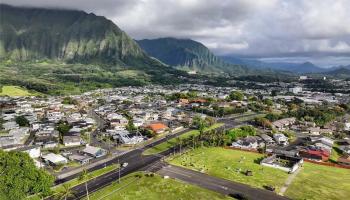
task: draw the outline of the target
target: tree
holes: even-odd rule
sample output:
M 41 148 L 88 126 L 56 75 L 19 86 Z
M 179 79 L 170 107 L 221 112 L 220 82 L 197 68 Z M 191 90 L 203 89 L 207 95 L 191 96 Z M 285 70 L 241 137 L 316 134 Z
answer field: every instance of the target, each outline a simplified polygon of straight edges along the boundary
M 209 127 L 208 126 L 208 124 L 206 120 L 202 118 L 200 117 L 202 116 L 196 115 L 193 119 L 193 124 L 192 122 L 193 126 L 195 126 L 199 131 L 201 135 L 204 132 L 205 128 Z
M 6 152 L 0 149 L 0 197 L 3 197 L 8 200 L 15 200 L 24 199 L 26 196 L 37 193 L 41 193 L 46 196 L 50 193 L 50 187 L 53 185 L 54 177 L 50 175 L 46 172 L 44 170 L 36 168 L 34 162 L 27 153 L 19 152 Z
M 63 136 L 67 134 L 71 128 L 71 127 L 67 122 L 61 121 L 60 121 L 57 126 L 57 131 L 58 131 L 60 135 L 60 139 L 61 141 L 63 140 Z
M 89 177 L 89 176 L 88 172 L 85 168 L 80 175 L 79 177 L 79 181 L 80 180 L 85 182 L 85 186 L 87 197 L 88 200 L 89 200 L 89 196 L 88 189 L 87 185 Z
M 229 94 L 229 99 L 232 100 L 242 101 L 244 98 L 244 94 L 240 91 L 234 91 Z
M 62 104 L 70 104 L 77 105 L 78 103 L 78 101 L 77 100 L 70 97 L 65 97 L 62 102 Z
M 63 184 L 62 190 L 61 190 L 57 193 L 55 195 L 56 198 L 60 200 L 67 200 L 67 198 L 74 196 L 74 194 L 70 186 L 71 185 L 65 184 Z
M 27 120 L 24 116 L 20 115 L 22 116 L 17 116 L 15 119 L 16 123 L 20 126 L 22 127 L 26 127 L 30 125 L 29 124 L 28 118 Z

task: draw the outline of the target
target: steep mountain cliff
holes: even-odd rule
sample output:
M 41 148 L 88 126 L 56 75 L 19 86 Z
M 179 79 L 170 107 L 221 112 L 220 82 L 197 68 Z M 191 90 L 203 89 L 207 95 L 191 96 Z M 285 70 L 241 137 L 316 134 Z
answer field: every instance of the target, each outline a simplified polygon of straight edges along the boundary
M 226 63 L 218 57 L 213 54 L 207 47 L 200 43 L 193 40 L 188 39 L 166 38 L 160 38 L 158 39 L 146 39 L 137 41 L 140 46 L 151 56 L 158 59 L 164 63 L 169 65 L 188 70 L 193 70 L 201 72 L 226 72 L 234 74 L 240 74 L 244 73 L 248 71 L 248 69 L 239 65 L 234 65 Z
M 79 11 L 32 8 L 21 8 L 4 5 L 0 5 L 0 20 L 1 25 L 0 32 L 0 55 L 2 59 L 8 59 L 24 61 L 36 59 L 50 59 L 71 62 L 75 62 L 86 63 L 95 62 L 128 64 L 130 59 L 143 59 L 147 58 L 144 53 L 132 39 L 112 22 L 103 17 Z
M 59 94 L 68 92 L 73 93 L 104 87 L 112 87 L 126 85 L 141 85 L 151 83 L 173 83 L 180 81 L 179 77 L 185 73 L 167 66 L 147 55 L 136 42 L 111 21 L 103 17 L 81 11 L 71 10 L 16 7 L 0 4 L 0 86 L 7 84 L 19 85 L 45 93 Z

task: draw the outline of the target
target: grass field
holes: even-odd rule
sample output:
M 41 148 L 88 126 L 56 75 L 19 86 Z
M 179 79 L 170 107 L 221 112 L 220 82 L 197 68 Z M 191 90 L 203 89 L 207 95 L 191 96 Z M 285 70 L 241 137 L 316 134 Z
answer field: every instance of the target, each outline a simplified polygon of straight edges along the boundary
M 199 187 L 181 182 L 173 179 L 163 179 L 160 175 L 155 175 L 152 177 L 146 177 L 143 173 L 139 172 L 138 173 L 134 173 L 122 178 L 121 183 L 115 182 L 108 186 L 96 192 L 90 194 L 90 200 L 136 200 L 156 200 L 160 199 L 165 200 L 184 200 L 195 199 L 206 200 L 233 199 L 222 195 Z M 137 178 L 136 175 L 141 175 Z
M 33 93 L 30 92 L 26 89 L 16 86 L 3 86 L 1 92 L 0 91 L 0 96 L 8 96 L 12 97 L 17 96 L 30 96 L 35 95 L 37 94 Z
M 143 154 L 146 155 L 156 154 L 164 151 L 175 146 L 176 144 L 176 138 L 173 138 L 169 140 L 153 147 L 146 150 Z M 199 135 L 199 131 L 197 130 L 192 130 L 181 135 L 179 138 L 182 139 L 188 138 L 192 136 Z M 204 130 L 207 131 L 212 130 L 216 128 L 220 127 L 224 125 L 223 123 L 217 123 L 213 125 L 206 129 Z
M 332 167 L 318 165 L 310 163 L 304 163 L 304 166 L 302 170 L 293 181 L 287 190 L 285 195 L 293 199 L 302 200 L 300 199 L 317 200 L 321 199 L 334 200 L 342 200 L 349 199 L 350 195 L 350 170 Z
M 234 181 L 250 185 L 254 187 L 262 188 L 266 185 L 270 185 L 276 187 L 277 192 L 283 186 L 285 181 L 288 176 L 288 173 L 277 169 L 261 166 L 258 162 L 264 157 L 260 154 L 236 150 L 227 149 L 216 147 L 210 148 L 199 148 L 188 152 L 183 155 L 177 155 L 168 159 L 168 161 L 172 164 L 185 167 L 191 169 L 204 172 L 210 175 Z M 243 173 L 247 170 L 251 170 L 253 172 L 253 176 L 247 176 Z

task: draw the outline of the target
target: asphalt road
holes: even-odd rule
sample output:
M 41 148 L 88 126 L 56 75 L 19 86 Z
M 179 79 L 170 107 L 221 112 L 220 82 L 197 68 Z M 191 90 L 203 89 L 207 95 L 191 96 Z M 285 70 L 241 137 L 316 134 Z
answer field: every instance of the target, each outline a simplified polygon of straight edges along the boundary
M 251 200 L 287 200 L 288 198 L 278 195 L 270 191 L 265 190 L 251 187 L 247 185 L 222 179 L 216 177 L 210 176 L 206 174 L 176 166 L 169 165 L 160 169 L 157 173 L 163 176 L 167 176 L 192 184 L 226 195 L 233 194 L 243 194 Z
M 143 150 L 154 146 L 164 142 L 167 140 L 177 137 L 189 130 L 185 130 L 161 139 L 145 146 L 139 149 L 136 149 L 109 161 L 101 164 L 89 169 L 89 171 L 93 171 L 115 163 L 128 163 L 128 166 L 120 170 L 120 177 L 121 177 L 133 172 L 143 170 L 156 171 L 161 170 L 163 164 L 159 164 L 163 157 L 165 157 L 177 150 L 176 147 L 167 150 L 156 155 L 147 155 L 149 156 L 142 155 Z M 109 185 L 110 184 L 118 179 L 119 175 L 119 171 L 113 171 L 101 176 L 94 179 L 88 182 L 88 188 L 90 192 L 92 192 Z M 241 193 L 253 195 L 260 195 L 260 197 L 265 196 L 267 191 L 254 189 L 242 184 L 233 183 L 234 185 L 229 185 L 232 182 L 224 183 L 231 187 L 236 189 L 231 191 L 238 191 L 242 187 Z M 84 183 L 73 188 L 75 196 L 68 199 L 82 199 L 86 194 L 85 187 Z M 226 124 L 222 127 L 217 129 L 230 129 L 242 124 L 231 119 L 222 119 L 217 122 L 223 122 Z M 69 177 L 62 179 L 56 180 L 56 184 L 60 184 L 79 176 L 79 174 L 76 174 Z M 271 195 L 274 193 L 267 192 Z M 210 187 L 214 187 L 213 185 Z

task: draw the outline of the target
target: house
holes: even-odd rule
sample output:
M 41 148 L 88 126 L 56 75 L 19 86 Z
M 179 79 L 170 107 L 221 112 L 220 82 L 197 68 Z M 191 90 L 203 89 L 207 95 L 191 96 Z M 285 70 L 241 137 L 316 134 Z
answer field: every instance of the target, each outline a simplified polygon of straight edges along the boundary
M 258 147 L 258 142 L 256 138 L 257 137 L 249 136 L 244 138 L 243 138 L 235 142 L 233 142 L 231 146 L 234 147 L 244 149 L 257 149 Z
M 278 169 L 285 171 L 289 173 L 293 173 L 301 166 L 303 162 L 303 158 L 299 157 L 292 156 L 280 154 L 273 154 L 273 155 L 266 158 L 262 160 L 260 164 L 264 166 L 272 167 Z
M 8 121 L 10 122 L 6 122 L 2 124 L 3 129 L 6 130 L 10 130 L 19 128 L 19 125 L 14 121 Z
M 299 151 L 299 155 L 304 158 L 311 160 L 320 161 L 327 161 L 329 159 L 330 155 L 331 154 L 327 151 L 322 149 L 313 148 L 315 149 L 306 149 Z
M 158 134 L 163 133 L 169 129 L 168 126 L 164 125 L 166 124 L 160 123 L 154 123 L 149 125 L 145 128 L 149 129 Z
M 51 165 L 56 165 L 65 164 L 69 161 L 66 158 L 61 155 L 52 153 L 49 153 L 49 154 L 42 156 L 42 159 L 47 163 Z
M 272 123 L 273 127 L 279 130 L 283 130 L 287 127 L 294 124 L 296 122 L 296 118 L 292 117 L 293 118 L 286 118 L 278 120 Z
M 271 145 L 275 144 L 274 140 L 269 136 L 266 134 L 261 134 L 260 137 L 262 138 L 266 145 Z
M 350 155 L 350 145 L 342 145 L 338 147 L 341 151 L 345 153 Z
M 77 146 L 81 145 L 81 140 L 80 136 L 64 136 L 63 139 L 63 144 L 66 146 Z
M 350 155 L 348 154 L 344 154 L 344 155 L 338 158 L 337 160 L 338 164 L 349 166 L 350 166 Z
M 287 138 L 284 134 L 280 133 L 278 134 L 274 134 L 273 137 L 277 143 L 278 144 L 283 146 L 288 145 L 288 136 Z
M 85 155 L 74 154 L 69 156 L 68 155 L 69 160 L 78 162 L 82 165 L 89 163 L 92 158 L 92 157 Z
M 107 154 L 106 150 L 103 149 L 98 147 L 95 147 L 87 145 L 85 148 L 85 149 L 82 150 L 82 154 L 83 153 L 96 158 L 103 156 Z
M 39 145 L 36 145 L 32 146 L 26 146 L 16 149 L 16 151 L 20 151 L 23 152 L 28 153 L 31 158 L 39 158 L 41 155 L 41 146 Z

